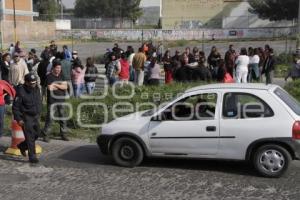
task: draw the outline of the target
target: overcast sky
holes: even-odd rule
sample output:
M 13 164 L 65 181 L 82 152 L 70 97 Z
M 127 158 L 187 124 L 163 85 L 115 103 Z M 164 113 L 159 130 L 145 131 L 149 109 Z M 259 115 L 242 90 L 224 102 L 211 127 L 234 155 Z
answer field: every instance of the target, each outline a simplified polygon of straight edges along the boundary
M 159 4 L 160 0 L 141 0 L 141 7 L 155 6 L 159 6 Z M 64 4 L 66 7 L 67 8 L 73 8 L 74 6 L 74 4 L 75 0 L 62 0 Z

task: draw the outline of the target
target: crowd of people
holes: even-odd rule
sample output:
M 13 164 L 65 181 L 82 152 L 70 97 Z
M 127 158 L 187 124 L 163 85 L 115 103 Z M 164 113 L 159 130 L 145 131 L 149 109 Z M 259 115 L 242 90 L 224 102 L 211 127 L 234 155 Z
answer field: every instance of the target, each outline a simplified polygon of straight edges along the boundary
M 274 55 L 274 51 L 268 44 L 263 48 L 257 47 L 242 48 L 238 51 L 235 50 L 233 45 L 229 45 L 229 48 L 223 57 L 214 45 L 207 57 L 204 51 L 200 51 L 197 47 L 192 48 L 186 47 L 183 53 L 177 50 L 173 56 L 170 49 L 165 50 L 161 42 L 156 47 L 151 43 L 145 43 L 135 52 L 132 46 L 128 46 L 126 51 L 122 50 L 116 43 L 112 50 L 107 50 L 105 63 L 107 79 L 111 85 L 118 81 L 125 82 L 132 81 L 137 85 L 160 85 L 162 73 L 165 77 L 164 79 L 166 84 L 170 84 L 174 81 L 181 82 L 199 81 L 231 83 L 243 83 L 262 82 L 265 75 L 266 84 L 273 83 L 274 76 L 276 65 L 276 60 Z M 294 64 L 286 78 L 292 77 L 294 79 L 300 77 L 300 61 L 299 57 L 296 53 L 294 56 Z M 163 72 L 160 69 L 160 63 L 163 67 Z
M 67 94 L 72 94 L 72 90 L 75 97 L 79 97 L 82 93 L 85 85 L 88 94 L 93 93 L 98 72 L 95 66 L 92 58 L 88 58 L 84 67 L 78 56 L 78 52 L 74 51 L 70 52 L 65 44 L 60 52 L 58 50 L 57 45 L 52 41 L 43 51 L 39 57 L 35 49 L 31 49 L 28 53 L 23 50 L 18 42 L 14 45 L 10 45 L 9 50 L 1 55 L 1 80 L 10 85 L 10 88 L 16 92 L 16 98 L 11 97 L 4 89 L 1 89 L 2 85 L 0 83 L 0 138 L 3 134 L 5 105 L 12 105 L 12 111 L 14 119 L 23 130 L 26 141 L 18 145 L 22 155 L 26 156 L 26 150 L 28 150 L 29 161 L 33 163 L 38 162 L 35 152 L 35 140 L 42 135 L 45 142 L 50 142 L 49 136 L 53 120 L 53 116 L 59 116 L 59 120 L 61 139 L 67 141 L 69 140 L 67 136 L 67 124 L 65 118 L 64 106 L 61 104 L 65 101 Z M 40 120 L 42 108 L 42 99 L 46 97 L 47 111 L 44 127 L 40 129 Z
M 37 162 L 34 147 L 34 142 L 41 131 L 45 142 L 49 142 L 49 135 L 53 121 L 54 111 L 62 119 L 65 115 L 63 106 L 58 104 L 64 102 L 66 94 L 72 95 L 76 98 L 81 96 L 85 89 L 87 94 L 94 94 L 95 84 L 99 73 L 94 63 L 94 58 L 88 57 L 84 65 L 80 58 L 77 51 L 70 51 L 65 44 L 60 52 L 54 40 L 45 48 L 38 57 L 36 49 L 31 49 L 27 54 L 21 47 L 20 42 L 10 45 L 9 49 L 0 56 L 1 70 L 1 80 L 5 81 L 17 90 L 17 96 L 14 100 L 0 88 L 0 138 L 3 133 L 5 105 L 13 103 L 12 108 L 14 118 L 23 129 L 27 145 L 23 142 L 19 147 L 23 155 L 28 148 L 30 161 Z M 183 52 L 176 50 L 173 56 L 170 49 L 165 49 L 161 41 L 156 47 L 152 42 L 142 43 L 136 52 L 132 46 L 127 46 L 126 52 L 116 43 L 112 49 L 108 49 L 104 56 L 105 68 L 105 74 L 110 85 L 120 82 L 125 85 L 130 81 L 138 86 L 145 85 L 160 85 L 163 79 L 167 85 L 175 81 L 180 82 L 202 81 L 211 82 L 233 83 L 262 82 L 264 74 L 267 85 L 273 82 L 276 63 L 273 49 L 268 45 L 263 48 L 241 48 L 238 53 L 231 44 L 223 57 L 214 45 L 208 56 L 196 47 L 192 49 L 187 46 Z M 295 79 L 300 77 L 300 58 L 295 53 L 292 67 L 285 79 L 291 78 Z M 44 128 L 40 130 L 39 123 L 41 112 L 41 101 L 46 98 L 47 112 Z M 61 138 L 68 142 L 66 120 L 59 120 Z

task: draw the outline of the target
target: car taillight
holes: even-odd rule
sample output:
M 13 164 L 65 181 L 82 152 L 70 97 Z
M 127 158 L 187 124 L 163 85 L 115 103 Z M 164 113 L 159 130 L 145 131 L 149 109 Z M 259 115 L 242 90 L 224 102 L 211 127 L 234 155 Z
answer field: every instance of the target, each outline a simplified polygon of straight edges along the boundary
M 292 131 L 293 135 L 293 139 L 299 139 L 300 141 L 300 121 L 296 121 L 293 126 L 293 130 Z

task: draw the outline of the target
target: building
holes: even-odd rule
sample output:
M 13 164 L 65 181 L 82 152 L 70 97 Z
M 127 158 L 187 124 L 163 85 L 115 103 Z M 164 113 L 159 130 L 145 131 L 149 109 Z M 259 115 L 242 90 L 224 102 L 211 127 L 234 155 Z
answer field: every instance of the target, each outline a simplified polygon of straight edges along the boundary
M 0 0 L 0 49 L 8 47 L 8 45 L 17 41 L 21 41 L 21 45 L 27 42 L 48 40 L 55 38 L 55 34 L 56 26 L 54 22 L 34 21 L 32 17 L 40 15 L 38 13 L 33 11 L 33 0 Z M 15 24 L 14 22 L 14 9 L 15 11 L 16 17 Z M 14 8 L 13 3 L 15 3 L 15 9 Z
M 35 16 L 39 16 L 37 12 L 33 12 L 33 0 L 0 0 L 0 12 L 1 20 L 8 21 L 12 21 L 14 20 L 13 13 L 14 13 L 13 2 L 15 2 L 15 9 L 16 17 L 16 21 L 33 21 L 33 17 Z
M 275 27 L 292 26 L 294 22 L 288 21 L 276 22 L 272 22 L 268 20 L 262 20 L 258 18 L 258 16 L 253 14 L 249 12 L 250 5 L 247 0 L 162 0 L 162 29 L 188 29 L 211 28 L 247 28 L 270 27 Z

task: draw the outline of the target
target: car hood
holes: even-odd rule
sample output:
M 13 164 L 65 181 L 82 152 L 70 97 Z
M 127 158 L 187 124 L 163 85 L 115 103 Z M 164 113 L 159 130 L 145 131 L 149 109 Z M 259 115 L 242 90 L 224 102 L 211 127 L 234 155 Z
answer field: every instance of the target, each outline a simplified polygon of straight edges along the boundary
M 138 134 L 141 134 L 146 133 L 151 117 L 152 116 L 147 116 L 145 117 L 141 115 L 146 112 L 144 111 L 140 112 L 138 112 L 127 115 L 116 119 L 106 124 L 102 127 L 102 134 L 108 134 L 110 135 L 123 132 Z

